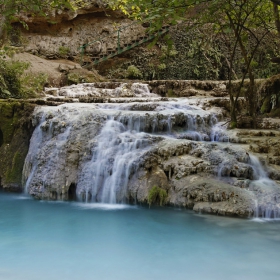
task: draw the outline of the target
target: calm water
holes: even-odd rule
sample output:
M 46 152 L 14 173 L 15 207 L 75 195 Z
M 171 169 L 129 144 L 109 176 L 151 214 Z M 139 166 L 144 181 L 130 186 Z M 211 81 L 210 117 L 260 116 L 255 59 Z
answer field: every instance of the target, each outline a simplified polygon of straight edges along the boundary
M 0 193 L 0 280 L 42 280 L 119 279 L 126 280 L 173 279 L 177 280 L 184 279 L 247 279 L 259 279 L 263 280 L 280 279 L 280 221 L 264 222 L 193 214 L 191 211 L 171 209 L 132 207 L 121 207 L 117 208 L 101 205 L 58 202 L 41 202 L 19 196 Z

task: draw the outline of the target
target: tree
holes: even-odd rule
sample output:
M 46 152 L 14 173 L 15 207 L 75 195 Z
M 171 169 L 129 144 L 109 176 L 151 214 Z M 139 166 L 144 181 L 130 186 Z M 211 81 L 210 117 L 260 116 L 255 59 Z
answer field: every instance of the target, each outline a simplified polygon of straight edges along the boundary
M 255 86 L 254 69 L 256 62 L 254 58 L 259 46 L 275 27 L 274 25 L 273 14 L 275 17 L 275 10 L 273 13 L 273 5 L 278 5 L 280 1 L 276 0 L 171 0 L 134 0 L 130 1 L 124 0 L 110 0 L 111 5 L 122 10 L 128 15 L 141 20 L 152 22 L 152 31 L 160 29 L 163 24 L 175 24 L 182 20 L 186 21 L 190 21 L 192 26 L 206 24 L 212 24 L 213 30 L 228 40 L 229 50 L 230 55 L 228 63 L 229 91 L 231 106 L 231 123 L 232 127 L 236 126 L 237 120 L 236 105 L 244 83 L 245 78 L 249 78 L 249 85 L 248 89 L 245 93 L 245 97 L 247 102 L 248 113 L 252 118 L 253 122 L 252 125 L 255 126 L 256 113 L 257 109 L 257 100 L 255 92 Z M 233 93 L 232 82 L 233 77 L 234 62 L 237 52 L 241 53 L 244 66 L 240 85 L 237 93 Z M 279 35 L 280 33 L 280 23 L 279 25 Z
M 232 127 L 235 127 L 237 122 L 237 116 L 236 109 L 238 99 L 241 93 L 245 78 L 249 77 L 249 84 L 248 89 L 244 92 L 246 98 L 248 113 L 252 120 L 252 126 L 256 128 L 257 98 L 255 84 L 254 69 L 254 65 L 256 62 L 254 59 L 256 53 L 260 45 L 266 36 L 271 32 L 272 28 L 271 22 L 272 20 L 272 7 L 270 1 L 256 0 L 257 1 L 235 0 L 228 0 L 226 1 L 212 1 L 208 8 L 209 16 L 205 19 L 209 19 L 214 16 L 217 20 L 212 24 L 217 25 L 218 32 L 232 34 L 234 39 L 233 45 L 231 47 L 231 51 L 229 66 L 229 93 L 231 104 L 231 123 Z M 241 79 L 240 85 L 237 92 L 233 93 L 232 86 L 232 76 L 233 64 L 237 51 L 240 51 L 243 59 L 243 73 Z

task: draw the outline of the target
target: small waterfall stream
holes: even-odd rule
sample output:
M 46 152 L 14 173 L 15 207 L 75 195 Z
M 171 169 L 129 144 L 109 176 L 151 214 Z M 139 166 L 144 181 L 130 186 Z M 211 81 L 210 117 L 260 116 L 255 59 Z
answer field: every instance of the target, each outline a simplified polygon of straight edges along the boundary
M 268 219 L 272 218 L 274 219 L 280 217 L 280 198 L 278 193 L 279 185 L 269 178 L 260 161 L 256 156 L 250 155 L 250 163 L 254 170 L 254 178 L 255 180 L 250 183 L 249 189 L 255 192 L 257 197 L 255 201 L 256 205 L 255 217 L 257 218 L 260 217 Z M 267 190 L 264 192 L 263 190 Z
M 92 156 L 91 160 L 84 165 L 80 174 L 77 186 L 80 197 L 87 201 L 98 201 L 104 203 L 110 203 L 125 202 L 126 187 L 130 176 L 134 172 L 137 167 L 136 163 L 138 159 L 146 150 L 145 147 L 152 144 L 151 138 L 145 133 L 138 130 L 129 130 L 119 121 L 109 119 L 105 124 L 97 138 L 97 146 L 93 148 Z M 129 125 L 133 127 L 135 125 L 131 124 Z

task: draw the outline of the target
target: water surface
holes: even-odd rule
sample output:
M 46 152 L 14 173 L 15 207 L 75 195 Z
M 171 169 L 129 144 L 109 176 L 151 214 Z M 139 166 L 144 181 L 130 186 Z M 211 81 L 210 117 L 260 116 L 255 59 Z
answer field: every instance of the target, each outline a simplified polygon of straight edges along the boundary
M 0 193 L 0 280 L 40 280 L 117 279 L 127 280 L 172 279 L 178 280 L 185 279 L 245 279 L 280 280 L 280 221 L 247 220 L 195 214 L 191 211 L 169 208 L 148 208 L 137 206 L 128 206 L 120 205 L 116 207 L 104 204 L 86 204 L 74 202 L 40 202 L 21 196 Z

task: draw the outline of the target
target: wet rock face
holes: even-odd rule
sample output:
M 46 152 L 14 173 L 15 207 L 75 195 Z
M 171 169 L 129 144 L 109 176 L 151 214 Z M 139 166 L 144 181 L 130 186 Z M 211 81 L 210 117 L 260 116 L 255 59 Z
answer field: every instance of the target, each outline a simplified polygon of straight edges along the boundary
M 268 178 L 266 174 L 271 174 L 272 178 L 279 171 L 270 169 L 270 173 L 266 173 L 260 162 L 253 155 L 249 155 L 247 151 L 240 147 L 236 146 L 218 143 L 206 144 L 208 143 L 172 139 L 174 140 L 164 140 L 143 157 L 142 169 L 131 180 L 129 187 L 132 197 L 136 197 L 138 201 L 146 202 L 149 191 L 153 186 L 150 178 L 153 178 L 152 182 L 156 181 L 154 178 L 158 176 L 159 179 L 157 185 L 161 188 L 167 190 L 168 196 L 166 202 L 167 204 L 191 208 L 197 212 L 246 217 L 254 216 L 269 217 L 278 217 L 280 213 L 280 185 Z
M 31 144 L 23 172 L 23 179 L 29 187 L 29 193 L 36 198 L 43 199 L 68 199 L 68 193 L 71 183 L 76 183 L 80 164 L 83 159 L 90 155 L 90 149 L 95 144 L 93 140 L 87 141 L 95 138 L 99 131 L 100 125 L 105 120 L 105 116 L 99 115 L 93 116 L 90 112 L 84 114 L 82 119 L 77 118 L 79 114 L 78 110 L 72 109 L 73 117 L 69 120 L 67 113 L 71 113 L 64 107 L 53 107 L 46 111 L 37 108 L 33 121 L 34 125 L 38 125 L 35 130 L 31 139 Z M 72 128 L 77 133 L 71 133 Z M 82 122 L 86 120 L 87 126 Z
M 35 106 L 26 102 L 2 101 L 0 104 L 0 187 L 7 191 L 17 192 L 21 192 L 23 187 L 22 184 L 22 172 L 25 158 L 27 154 L 29 146 L 29 140 L 34 129 L 31 123 L 31 117 Z

